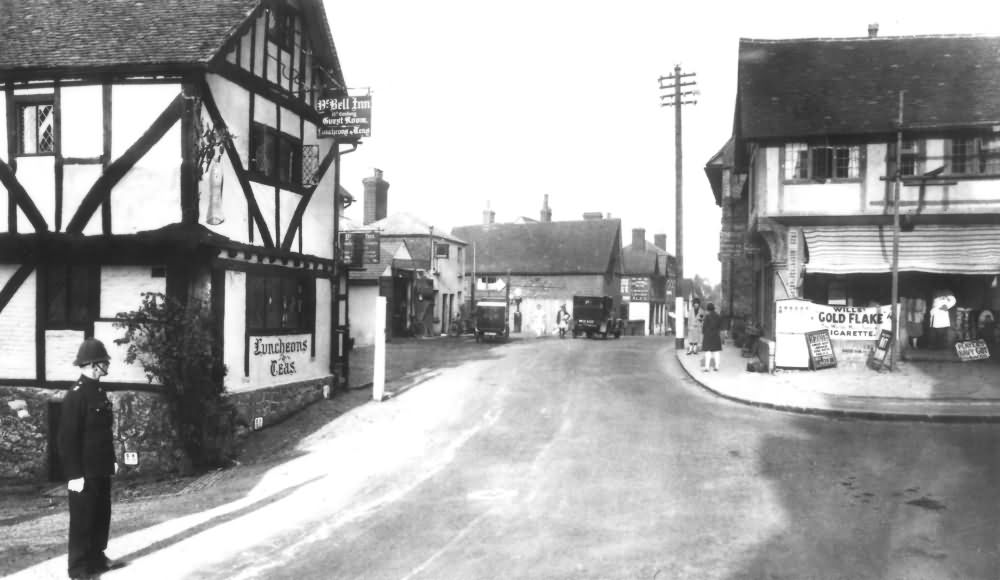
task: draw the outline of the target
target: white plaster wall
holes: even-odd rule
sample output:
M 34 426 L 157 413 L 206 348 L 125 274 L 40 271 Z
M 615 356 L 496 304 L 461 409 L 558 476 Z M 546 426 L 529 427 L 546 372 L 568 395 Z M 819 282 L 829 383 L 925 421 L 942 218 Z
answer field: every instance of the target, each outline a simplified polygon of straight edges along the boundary
M 35 362 L 36 354 L 36 293 L 37 277 L 33 271 L 26 279 L 4 309 L 0 313 L 0 350 L 3 354 L 3 366 L 0 370 L 0 377 L 7 378 L 34 379 L 36 374 Z M 15 264 L 0 264 L 0 287 L 6 284 L 21 265 Z
M 224 335 L 223 356 L 227 371 L 224 381 L 226 389 L 231 392 L 247 391 L 249 387 L 249 380 L 244 373 L 244 366 L 246 299 L 246 273 L 237 271 L 227 270 L 225 274 L 225 310 L 223 319 Z
M 103 124 L 102 85 L 90 85 L 86 86 L 61 87 L 60 115 L 61 130 L 60 137 L 61 152 L 64 157 L 99 157 L 103 152 Z
M 76 380 L 80 375 L 80 369 L 73 365 L 79 347 L 85 337 L 83 331 L 67 330 L 47 330 L 45 334 L 45 366 L 46 380 Z M 112 363 L 116 369 L 122 366 L 123 357 L 112 354 L 113 340 L 97 337 L 104 342 L 112 359 Z M 108 380 L 121 380 L 120 376 L 111 377 L 112 368 L 109 364 L 109 375 Z
M 380 293 L 377 285 L 366 286 L 352 285 L 349 290 L 349 323 L 351 336 L 355 341 L 355 346 L 365 346 L 374 344 L 375 334 L 375 311 L 376 299 Z
M 314 363 L 315 372 L 320 376 L 326 376 L 330 374 L 330 351 L 334 333 L 331 323 L 332 295 L 332 283 L 330 279 L 316 278 L 316 327 L 315 339 L 316 345 L 316 355 Z
M 274 187 L 250 181 L 250 185 L 253 192 L 264 221 L 273 239 L 276 235 L 275 208 L 275 200 Z M 256 245 L 261 245 L 261 236 L 255 235 L 254 241 Z M 279 244 L 280 240 L 275 239 L 275 244 Z
M 181 214 L 180 199 L 181 133 L 179 121 L 137 163 L 112 190 L 111 198 L 113 234 L 125 234 L 154 229 L 180 221 Z M 117 159 L 144 133 L 182 89 L 176 84 L 157 85 L 113 85 L 112 90 L 112 158 Z M 98 224 L 100 219 L 99 213 L 94 213 Z
M 132 311 L 138 308 L 142 302 L 142 293 L 147 292 L 166 293 L 166 277 L 153 277 L 153 266 L 112 266 L 106 265 L 101 267 L 101 292 L 100 317 L 105 318 L 115 318 L 118 313 Z
M 152 123 L 181 91 L 180 84 L 154 84 L 148 85 L 134 84 L 112 85 L 112 141 L 111 146 L 112 160 L 117 159 L 149 128 Z M 179 146 L 175 156 L 180 157 Z
M 275 240 L 275 245 L 280 245 L 288 231 L 291 220 L 298 206 L 302 199 L 302 195 L 285 190 L 279 190 L 280 214 L 280 230 L 281 240 Z M 291 247 L 292 251 L 298 251 L 297 235 Z
M 275 103 L 260 95 L 254 95 L 254 121 L 273 128 L 277 128 L 277 107 Z
M 63 229 L 76 212 L 87 193 L 103 172 L 103 167 L 98 164 L 82 164 L 80 165 L 64 165 L 63 174 L 63 191 L 62 224 Z M 102 234 L 101 214 L 99 210 L 95 212 L 96 219 L 92 218 L 84 228 L 83 233 L 89 235 Z
M 280 106 L 281 124 L 281 131 L 297 138 L 301 138 L 301 121 L 299 116 L 290 110 Z
M 178 121 L 153 148 L 136 163 L 113 189 L 111 195 L 112 232 L 116 234 L 126 234 L 155 229 L 181 221 L 180 182 L 181 150 L 181 129 Z M 90 222 L 100 221 L 100 213 L 96 211 Z
M 28 194 L 46 222 L 50 230 L 54 228 L 55 208 L 55 183 L 54 156 L 17 157 L 17 178 Z M 22 210 L 18 209 L 18 233 L 29 233 L 34 231 L 34 227 Z
M 249 229 L 249 212 L 247 202 L 239 182 L 227 156 L 223 155 L 221 161 L 223 171 L 222 192 L 222 212 L 223 222 L 215 225 L 208 224 L 210 196 L 210 169 L 199 183 L 199 223 L 216 233 L 223 235 L 235 241 L 249 243 L 248 233 Z
M 6 92 L 0 92 L 0 122 L 0 144 L 7 144 L 8 142 L 7 130 L 6 101 Z M 7 147 L 3 146 L 0 146 L 0 161 L 7 162 Z
M 858 213 L 861 201 L 862 185 L 858 182 L 836 182 L 832 183 L 784 184 L 782 214 L 836 215 L 853 214 Z
M 303 240 L 303 252 L 309 254 L 329 259 L 333 257 L 333 234 L 334 212 L 332 167 L 328 173 L 329 177 L 323 179 L 313 194 L 303 216 L 301 233 Z
M 219 109 L 221 115 L 234 139 L 234 144 L 239 154 L 243 167 L 247 166 L 250 132 L 248 123 L 249 113 L 250 93 L 245 89 L 217 75 L 209 74 L 207 80 L 212 95 Z M 203 116 L 207 127 L 211 122 L 206 112 Z
M 766 174 L 764 177 L 761 204 L 761 216 L 776 214 L 780 211 L 778 195 L 779 181 L 781 178 L 781 172 L 779 147 L 768 147 L 758 151 L 758 155 L 764 155 L 762 160 L 766 167 Z

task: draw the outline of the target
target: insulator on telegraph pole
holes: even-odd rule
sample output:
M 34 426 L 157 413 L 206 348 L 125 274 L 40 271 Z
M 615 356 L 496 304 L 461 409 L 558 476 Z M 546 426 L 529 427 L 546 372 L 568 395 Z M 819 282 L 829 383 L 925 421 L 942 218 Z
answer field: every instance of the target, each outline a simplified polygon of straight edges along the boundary
M 660 96 L 662 106 L 672 106 L 675 110 L 675 202 L 676 206 L 675 217 L 676 222 L 675 243 L 676 264 L 675 279 L 675 349 L 684 349 L 684 319 L 685 307 L 682 295 L 683 267 L 683 231 L 682 124 L 681 110 L 683 105 L 696 104 L 699 91 L 684 87 L 695 87 L 694 72 L 682 73 L 680 65 L 675 65 L 673 74 L 659 77 L 660 90 L 669 92 Z

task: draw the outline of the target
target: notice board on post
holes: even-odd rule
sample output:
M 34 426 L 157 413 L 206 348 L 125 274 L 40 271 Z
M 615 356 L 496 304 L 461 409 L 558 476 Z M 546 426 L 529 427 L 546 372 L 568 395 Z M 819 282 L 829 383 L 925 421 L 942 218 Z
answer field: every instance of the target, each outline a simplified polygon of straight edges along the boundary
M 805 337 L 808 349 L 810 362 L 810 366 L 813 370 L 817 370 L 834 367 L 837 365 L 836 357 L 833 348 L 832 342 L 828 330 L 825 329 L 816 331 L 806 332 Z

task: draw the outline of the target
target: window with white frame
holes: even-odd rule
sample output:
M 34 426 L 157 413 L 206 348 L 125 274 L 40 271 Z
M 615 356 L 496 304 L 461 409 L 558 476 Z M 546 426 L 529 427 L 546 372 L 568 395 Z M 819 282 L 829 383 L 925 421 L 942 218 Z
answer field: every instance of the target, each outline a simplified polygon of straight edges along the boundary
M 963 136 L 950 139 L 946 150 L 948 154 L 947 163 L 949 173 L 959 175 L 995 175 L 1000 174 L 1000 136 Z
M 907 140 L 903 139 L 899 156 L 901 176 L 916 176 L 924 173 L 924 165 L 923 142 L 918 140 Z M 897 143 L 891 142 L 887 150 L 887 177 L 891 179 L 895 177 L 895 167 L 897 159 L 896 151 Z
M 786 181 L 805 180 L 856 179 L 860 177 L 860 145 L 838 145 L 798 143 L 787 143 L 784 150 L 785 156 L 784 161 L 785 165 L 784 176 Z

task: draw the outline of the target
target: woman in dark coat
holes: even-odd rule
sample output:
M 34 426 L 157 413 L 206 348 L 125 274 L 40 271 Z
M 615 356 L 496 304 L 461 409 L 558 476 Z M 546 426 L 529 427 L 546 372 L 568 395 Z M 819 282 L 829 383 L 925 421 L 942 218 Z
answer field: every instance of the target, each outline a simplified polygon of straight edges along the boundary
M 722 322 L 721 318 L 715 310 L 714 304 L 708 303 L 705 308 L 706 312 L 702 326 L 702 349 L 704 352 L 703 371 L 708 372 L 712 367 L 712 362 L 714 362 L 714 370 L 718 372 L 721 360 L 722 341 L 721 338 Z

